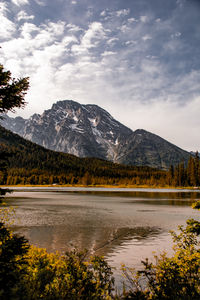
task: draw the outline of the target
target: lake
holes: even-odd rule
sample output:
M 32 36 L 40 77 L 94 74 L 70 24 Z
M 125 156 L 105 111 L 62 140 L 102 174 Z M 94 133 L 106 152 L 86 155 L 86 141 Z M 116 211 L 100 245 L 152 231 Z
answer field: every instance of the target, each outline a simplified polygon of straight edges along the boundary
M 87 249 L 93 254 L 104 255 L 110 265 L 116 268 L 114 272 L 118 282 L 120 279 L 120 267 L 122 262 L 130 267 L 141 268 L 141 260 L 147 257 L 153 258 L 153 251 L 160 253 L 165 250 L 172 254 L 171 248 L 172 244 L 169 230 L 176 230 L 178 225 L 183 225 L 188 218 L 200 219 L 200 214 L 198 210 L 192 210 L 191 205 L 195 199 L 200 199 L 200 191 L 164 189 L 125 189 L 115 188 L 111 189 L 101 188 L 65 188 L 59 187 L 47 188 L 14 188 L 14 192 L 6 198 L 7 205 L 15 208 L 15 214 L 13 226 L 14 231 L 24 235 L 32 244 L 45 248 L 50 252 L 54 252 L 57 250 L 63 253 L 75 247 L 80 250 Z

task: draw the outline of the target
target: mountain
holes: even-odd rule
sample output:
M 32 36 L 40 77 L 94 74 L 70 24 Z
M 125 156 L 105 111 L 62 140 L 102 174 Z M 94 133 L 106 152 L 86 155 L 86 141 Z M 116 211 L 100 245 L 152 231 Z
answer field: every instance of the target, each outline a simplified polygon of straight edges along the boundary
M 163 169 L 167 169 L 171 164 L 176 165 L 182 160 L 186 161 L 191 157 L 189 153 L 168 142 L 160 137 L 147 131 L 140 129 L 133 131 L 114 119 L 107 111 L 96 105 L 83 105 L 71 100 L 59 101 L 53 105 L 51 109 L 45 110 L 43 114 L 35 114 L 28 119 L 24 119 L 20 117 L 12 118 L 6 116 L 2 122 L 2 126 L 18 134 L 24 138 L 40 145 L 48 149 L 72 154 L 81 157 L 94 157 L 118 163 L 130 165 L 144 165 Z
M 165 180 L 166 172 L 148 167 L 142 167 L 122 165 L 96 158 L 80 158 L 70 154 L 52 151 L 25 139 L 1 126 L 0 127 L 0 184 L 51 184 L 55 183 L 66 184 L 111 184 L 136 184 L 147 184 L 147 181 L 154 179 L 154 183 L 159 184 L 159 180 Z M 4 171 L 3 165 L 7 164 L 6 173 Z
M 124 136 L 127 137 L 131 135 L 132 131 L 112 118 L 110 114 L 101 108 L 95 105 L 82 105 L 73 101 L 60 101 L 53 105 L 51 109 L 47 110 L 41 115 L 35 114 L 27 120 L 18 117 L 14 119 L 7 117 L 6 120 L 1 124 L 6 128 L 33 142 L 52 150 L 59 151 L 76 155 L 80 157 L 96 157 L 113 161 L 115 161 L 115 157 L 117 153 L 118 140 L 122 140 Z

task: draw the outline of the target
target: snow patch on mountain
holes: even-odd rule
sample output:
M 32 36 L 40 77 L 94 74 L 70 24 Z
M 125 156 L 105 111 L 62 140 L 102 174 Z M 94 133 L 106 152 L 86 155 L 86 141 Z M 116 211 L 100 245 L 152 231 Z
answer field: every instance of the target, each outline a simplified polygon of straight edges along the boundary
M 70 128 L 74 131 L 76 131 L 82 133 L 84 132 L 84 129 L 78 127 L 78 124 L 72 124 L 68 126 L 70 127 L 68 128 Z
M 88 118 L 88 119 L 90 122 L 92 126 L 96 127 L 97 125 L 97 120 L 95 119 Z

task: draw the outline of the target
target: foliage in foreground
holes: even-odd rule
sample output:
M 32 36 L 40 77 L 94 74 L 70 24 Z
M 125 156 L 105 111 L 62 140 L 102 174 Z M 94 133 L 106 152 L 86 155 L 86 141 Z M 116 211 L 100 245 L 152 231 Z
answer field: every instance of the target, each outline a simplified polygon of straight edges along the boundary
M 200 209 L 200 201 L 197 201 L 192 204 L 192 208 L 196 209 Z
M 113 288 L 114 281 L 111 269 L 103 258 L 95 256 L 86 261 L 86 252 L 79 252 L 74 251 L 66 253 L 63 257 L 58 254 L 49 253 L 44 249 L 40 249 L 29 245 L 27 241 L 23 238 L 11 233 L 1 222 L 0 224 L 0 299 L 4 300 L 11 299 L 24 299 L 28 300 L 45 299 L 45 300 L 52 299 L 68 299 L 72 300 L 85 299 L 111 299 L 111 295 Z
M 100 257 L 93 257 L 86 259 L 86 252 L 79 252 L 75 251 L 69 252 L 62 256 L 58 253 L 54 254 L 49 254 L 46 250 L 31 246 L 24 237 L 20 237 L 10 232 L 3 223 L 0 223 L 0 299 L 4 300 L 11 299 L 33 300 L 40 299 L 57 299 L 61 300 L 68 299 L 76 300 L 81 299 L 92 299 L 96 300 L 101 299 L 148 299 L 160 299 L 195 300 L 200 299 L 200 251 L 197 237 L 200 232 L 200 222 L 193 220 L 188 220 L 186 228 L 179 226 L 180 234 L 172 233 L 175 244 L 174 249 L 174 255 L 168 258 L 165 252 L 156 258 L 156 264 L 151 263 L 147 260 L 143 262 L 144 270 L 136 272 L 123 266 L 124 274 L 129 283 L 129 287 L 125 288 L 122 295 L 115 295 L 113 291 L 114 289 L 114 282 L 111 269 L 105 260 Z
M 148 259 L 142 262 L 144 266 L 144 270 L 136 272 L 134 270 L 123 267 L 124 276 L 128 279 L 130 286 L 130 290 L 124 293 L 123 299 L 158 299 L 169 300 L 173 299 L 180 300 L 195 300 L 200 299 L 200 251 L 198 239 L 198 235 L 200 234 L 200 222 L 199 222 L 192 219 L 187 221 L 187 225 L 185 229 L 183 226 L 179 226 L 180 234 L 172 233 L 174 244 L 174 255 L 171 257 L 167 257 L 166 252 L 159 256 L 155 256 L 155 264 L 149 262 Z

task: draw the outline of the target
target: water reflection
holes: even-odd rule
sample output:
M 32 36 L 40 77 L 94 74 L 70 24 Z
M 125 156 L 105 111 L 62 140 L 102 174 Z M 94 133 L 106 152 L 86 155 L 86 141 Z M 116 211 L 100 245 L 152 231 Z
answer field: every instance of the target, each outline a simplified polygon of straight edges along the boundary
M 63 253 L 74 248 L 81 250 L 86 249 L 92 254 L 103 255 L 105 256 L 109 254 L 113 253 L 123 246 L 125 241 L 127 246 L 129 244 L 134 244 L 142 243 L 146 239 L 159 235 L 162 231 L 158 228 L 145 227 L 127 228 L 123 228 L 87 227 L 81 228 L 74 226 L 33 226 L 29 228 L 23 227 L 15 227 L 13 228 L 16 232 L 25 234 L 26 237 L 34 244 L 47 249 L 50 252 L 54 252 L 58 250 Z
M 159 190 L 155 191 L 128 191 L 130 192 L 124 191 L 116 191 L 118 190 L 112 191 L 105 191 L 101 190 L 97 191 L 89 191 L 87 190 L 83 191 L 75 190 L 69 192 L 76 194 L 76 193 L 83 194 L 89 194 L 94 195 L 98 194 L 104 197 L 114 196 L 119 197 L 117 196 L 140 198 L 150 198 L 169 199 L 167 198 L 174 199 L 180 199 L 187 198 L 189 199 L 200 198 L 200 192 L 194 191 L 187 191 L 183 192 L 183 191 L 170 192 L 163 190 L 159 192 Z M 57 190 L 53 192 L 57 193 L 66 193 L 66 191 L 62 191 Z
M 25 235 L 31 243 L 41 247 L 47 248 L 50 252 L 58 250 L 63 253 L 75 247 L 81 250 L 86 248 L 92 253 L 106 256 L 112 264 L 117 267 L 125 260 L 126 264 L 132 262 L 134 267 L 142 258 L 149 257 L 153 250 L 168 250 L 171 245 L 169 242 L 169 230 L 176 229 L 178 225 L 184 224 L 188 218 L 200 219 L 200 215 L 198 211 L 190 209 L 191 204 L 194 200 L 200 198 L 200 192 L 194 192 L 184 191 L 178 192 L 160 191 L 104 191 L 100 190 L 96 191 L 87 191 L 86 189 L 79 191 L 57 189 L 31 189 L 25 189 L 15 192 L 7 198 L 6 202 L 17 210 L 14 219 L 13 229 L 17 232 Z
M 130 192 L 125 191 L 115 190 L 116 191 L 97 190 L 93 191 L 87 190 L 85 187 L 85 190 L 79 190 L 67 191 L 67 192 L 72 194 L 87 195 L 92 195 L 96 196 L 97 194 L 102 197 L 116 197 L 144 199 L 157 199 L 162 200 L 167 199 L 183 199 L 193 201 L 196 199 L 200 199 L 200 191 L 184 191 L 168 192 L 167 190 L 163 190 L 159 192 L 159 190 L 155 191 L 128 191 Z M 66 191 L 60 190 L 56 190 L 51 192 L 59 194 L 66 194 Z

